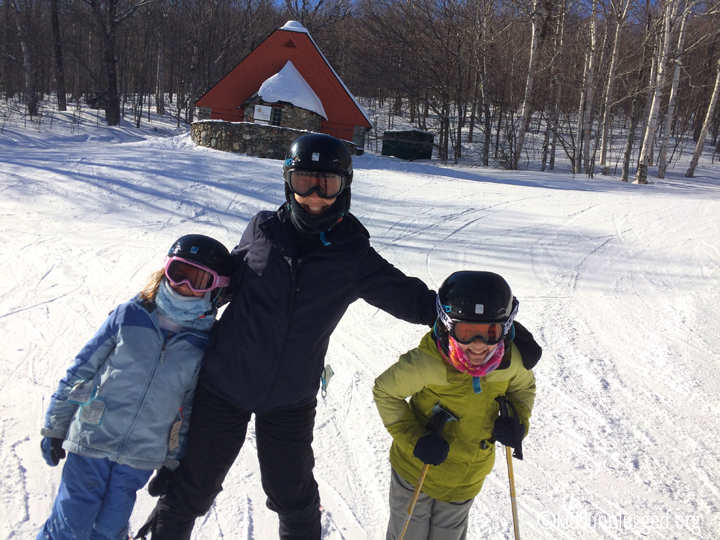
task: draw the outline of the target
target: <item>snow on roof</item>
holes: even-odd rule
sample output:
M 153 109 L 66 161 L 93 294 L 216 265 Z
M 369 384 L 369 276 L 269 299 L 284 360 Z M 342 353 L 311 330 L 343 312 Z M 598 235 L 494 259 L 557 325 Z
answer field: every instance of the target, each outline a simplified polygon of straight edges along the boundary
M 305 33 L 309 34 L 307 29 L 299 22 L 290 20 L 286 22 L 284 26 L 279 29 L 284 30 L 298 32 Z
M 300 22 L 291 20 L 286 22 L 284 26 L 278 29 L 281 30 L 290 31 L 302 33 L 306 33 L 317 50 L 325 61 L 327 65 L 333 73 L 344 89 L 351 98 L 357 107 L 368 122 L 373 127 L 373 123 L 365 111 L 330 64 L 310 35 L 307 29 Z
M 328 119 L 321 101 L 309 85 L 289 60 L 282 69 L 277 73 L 263 82 L 257 93 L 265 102 L 272 103 L 282 101 L 291 103 L 296 106 L 316 113 L 326 119 Z

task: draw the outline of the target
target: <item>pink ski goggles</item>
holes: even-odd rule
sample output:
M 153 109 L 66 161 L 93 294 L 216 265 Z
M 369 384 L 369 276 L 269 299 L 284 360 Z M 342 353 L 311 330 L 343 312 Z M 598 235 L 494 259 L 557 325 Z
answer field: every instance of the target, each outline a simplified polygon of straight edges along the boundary
M 215 271 L 198 263 L 177 257 L 166 257 L 164 263 L 164 271 L 167 278 L 173 285 L 178 286 L 185 284 L 194 292 L 204 293 L 219 287 L 227 287 L 230 283 L 230 276 L 219 276 Z

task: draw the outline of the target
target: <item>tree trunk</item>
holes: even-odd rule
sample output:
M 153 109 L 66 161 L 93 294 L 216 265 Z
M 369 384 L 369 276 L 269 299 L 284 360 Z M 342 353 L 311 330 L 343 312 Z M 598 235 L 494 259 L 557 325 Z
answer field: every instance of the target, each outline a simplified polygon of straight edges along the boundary
M 515 151 L 513 157 L 512 168 L 517 170 L 518 168 L 528 122 L 531 107 L 530 102 L 534 75 L 535 63 L 537 55 L 538 41 L 538 12 L 538 0 L 533 0 L 531 22 L 531 36 L 530 57 L 526 85 L 519 126 L 519 131 L 515 147 Z
M 583 84 L 580 99 L 577 128 L 578 139 L 573 149 L 574 153 L 573 170 L 573 174 L 579 174 L 582 170 L 582 138 L 584 134 L 585 109 L 588 71 L 589 59 L 587 55 L 586 56 L 583 75 Z
M 702 151 L 710 124 L 712 120 L 720 91 L 720 59 L 718 62 L 717 75 L 714 88 L 701 131 L 690 165 L 686 173 L 685 177 L 693 177 L 697 165 Z
M 549 153 L 549 170 L 554 170 L 556 145 L 557 141 L 557 127 L 559 122 L 560 108 L 560 102 L 562 91 L 562 80 L 555 73 L 555 62 L 551 66 L 551 80 L 553 81 L 555 92 L 555 99 L 552 108 L 551 119 L 549 117 L 543 149 L 541 171 L 545 171 L 546 163 Z M 554 39 L 553 56 L 556 60 L 562 50 L 564 36 L 564 25 L 566 8 L 563 2 L 562 10 Z M 549 137 L 552 132 L 552 138 Z
M 657 75 L 649 114 L 640 155 L 637 173 L 634 183 L 639 184 L 647 184 L 647 176 L 649 157 L 653 143 L 654 135 L 656 127 L 668 59 L 669 55 L 672 27 L 676 17 L 679 0 L 667 0 L 664 18 L 664 34 L 658 55 L 657 70 Z
M 196 76 L 198 68 L 199 58 L 199 51 L 198 44 L 199 38 L 197 35 L 192 45 L 193 51 L 191 59 L 190 76 L 190 85 L 189 92 L 187 96 L 186 123 L 192 124 L 194 115 L 195 101 L 195 97 L 197 93 L 195 88 L 197 79 Z
M 490 104 L 486 102 L 483 103 L 484 111 L 484 137 L 482 155 L 482 162 L 484 166 L 489 166 L 489 154 L 491 141 L 492 123 Z
M 54 53 L 55 71 L 56 85 L 57 105 L 59 111 L 66 111 L 66 89 L 62 45 L 60 33 L 58 7 L 58 0 L 50 0 L 52 27 L 52 32 L 54 44 Z
M 664 132 L 658 159 L 658 178 L 665 178 L 667 166 L 667 153 L 674 114 L 682 62 L 681 60 L 683 51 L 686 23 L 689 11 L 685 10 L 682 15 L 678 40 L 678 43 L 674 60 L 675 64 L 671 89 L 665 120 L 664 128 Z
M 644 111 L 642 117 L 642 127 L 641 132 L 643 139 L 646 131 L 652 103 L 653 90 L 654 90 L 656 84 L 657 74 L 658 49 L 657 38 L 654 46 L 649 80 Z M 638 167 L 639 165 L 639 155 L 638 157 Z
M 592 129 L 593 119 L 594 89 L 595 86 L 594 79 L 597 48 L 597 0 L 593 0 L 592 7 L 590 37 L 590 47 L 586 81 L 585 98 L 585 108 L 583 125 L 584 129 L 583 136 L 583 164 L 585 173 L 591 175 L 589 147 Z
M 624 183 L 629 181 L 629 167 L 635 139 L 635 135 L 639 121 L 639 109 L 638 105 L 639 97 L 637 94 L 633 98 L 632 102 L 631 119 L 631 123 L 627 137 L 624 155 L 621 179 Z
M 164 45 L 161 33 L 158 46 L 157 68 L 156 95 L 156 113 L 161 116 L 164 115 L 165 109 L 165 72 Z
M 96 33 L 100 39 L 102 47 L 102 62 L 106 77 L 107 86 L 104 93 L 105 109 L 105 116 L 108 126 L 119 125 L 121 117 L 116 64 L 117 60 L 116 53 L 117 25 L 117 4 L 118 0 L 109 0 L 105 2 L 98 2 L 93 0 L 88 4 L 92 7 L 96 28 Z
M 18 0 L 14 0 L 13 6 L 16 12 L 16 24 L 22 52 L 23 56 L 23 67 L 25 82 L 25 102 L 28 112 L 31 117 L 37 115 L 38 111 L 38 98 L 34 86 L 33 67 L 30 54 L 29 46 L 27 25 L 25 23 L 30 13 L 24 13 L 21 9 Z M 29 12 L 29 6 L 26 5 L 24 10 Z
M 615 35 L 607 77 L 607 81 L 604 99 L 604 106 L 602 122 L 602 133 L 600 163 L 601 173 L 605 175 L 609 174 L 609 166 L 607 161 L 608 147 L 608 142 L 612 133 L 611 124 L 613 119 L 611 112 L 613 100 L 613 86 L 619 48 L 619 39 L 621 30 L 624 26 L 630 2 L 630 0 L 624 0 L 624 4 L 622 8 L 622 13 L 618 15 Z
M 474 126 L 476 121 L 477 115 L 478 94 L 479 80 L 479 72 L 476 71 L 474 84 L 472 105 L 470 117 L 470 122 L 468 134 L 468 143 L 473 143 Z

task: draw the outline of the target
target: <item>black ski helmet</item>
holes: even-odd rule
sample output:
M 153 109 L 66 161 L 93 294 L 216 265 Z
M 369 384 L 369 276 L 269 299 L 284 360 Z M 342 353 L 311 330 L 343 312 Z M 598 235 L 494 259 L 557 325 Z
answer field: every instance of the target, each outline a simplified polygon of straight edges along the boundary
M 286 155 L 283 168 L 285 181 L 289 186 L 289 172 L 296 170 L 303 170 L 339 174 L 344 177 L 344 188 L 348 188 L 352 182 L 353 174 L 352 157 L 345 144 L 340 140 L 327 134 L 311 133 L 300 137 L 293 142 Z
M 224 276 L 230 276 L 232 273 L 232 259 L 230 254 L 226 247 L 219 241 L 207 236 L 198 234 L 190 234 L 182 237 L 175 241 L 168 252 L 167 257 L 179 257 L 202 265 L 214 271 L 219 275 Z
M 452 274 L 444 281 L 439 290 L 437 300 L 437 307 L 438 317 L 448 331 L 452 329 L 452 320 L 472 322 L 493 323 L 502 323 L 504 327 L 504 336 L 509 332 L 519 304 L 513 295 L 509 285 L 500 275 L 491 272 L 481 271 L 460 271 Z

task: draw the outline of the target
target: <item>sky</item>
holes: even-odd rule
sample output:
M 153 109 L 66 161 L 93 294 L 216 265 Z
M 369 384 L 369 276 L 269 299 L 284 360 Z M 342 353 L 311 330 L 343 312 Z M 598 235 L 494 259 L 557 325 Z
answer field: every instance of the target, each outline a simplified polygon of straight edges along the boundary
M 514 461 L 520 529 L 523 539 L 558 540 L 581 538 L 714 539 L 720 537 L 720 449 L 716 422 L 720 409 L 720 309 L 720 166 L 706 151 L 693 179 L 684 178 L 689 153 L 662 179 L 645 186 L 621 183 L 618 177 L 572 176 L 564 163 L 554 173 L 540 173 L 535 162 L 529 170 L 507 171 L 464 164 L 444 167 L 434 161 L 408 162 L 367 152 L 355 159 L 352 211 L 369 230 L 373 247 L 396 267 L 436 289 L 450 273 L 460 270 L 488 270 L 504 275 L 520 302 L 518 319 L 532 332 L 545 351 L 536 369 L 537 397 L 522 461 Z M 277 208 L 284 201 L 281 162 L 197 147 L 173 120 L 153 118 L 138 129 L 124 121 L 117 128 L 104 126 L 99 112 L 46 114 L 39 123 L 5 117 L 0 136 L 0 323 L 0 469 L 0 539 L 33 539 L 49 514 L 62 470 L 46 466 L 39 451 L 40 430 L 51 393 L 74 357 L 115 306 L 137 294 L 176 238 L 189 233 L 207 234 L 234 248 L 251 217 L 258 211 Z M 383 426 L 372 399 L 373 380 L 403 353 L 417 345 L 427 328 L 399 321 L 360 300 L 351 305 L 331 339 L 327 360 L 335 372 L 326 399 L 319 398 L 315 435 L 316 475 L 323 503 L 323 540 L 384 538 L 388 509 L 390 437 Z M 252 429 L 211 511 L 197 522 L 193 540 L 277 538 L 277 516 L 265 507 Z M 493 540 L 514 538 L 506 463 L 501 449 L 470 514 L 469 538 Z M 144 490 L 140 495 L 130 523 L 136 531 L 155 504 Z

